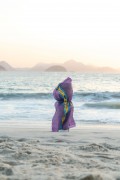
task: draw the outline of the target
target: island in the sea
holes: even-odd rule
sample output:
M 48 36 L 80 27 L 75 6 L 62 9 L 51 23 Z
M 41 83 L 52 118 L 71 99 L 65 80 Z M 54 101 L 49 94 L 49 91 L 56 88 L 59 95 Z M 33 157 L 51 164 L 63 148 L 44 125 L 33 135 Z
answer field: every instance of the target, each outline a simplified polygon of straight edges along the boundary
M 52 66 L 46 69 L 47 72 L 66 72 L 67 70 L 66 71 L 65 67 L 58 65 L 54 65 L 56 66 Z

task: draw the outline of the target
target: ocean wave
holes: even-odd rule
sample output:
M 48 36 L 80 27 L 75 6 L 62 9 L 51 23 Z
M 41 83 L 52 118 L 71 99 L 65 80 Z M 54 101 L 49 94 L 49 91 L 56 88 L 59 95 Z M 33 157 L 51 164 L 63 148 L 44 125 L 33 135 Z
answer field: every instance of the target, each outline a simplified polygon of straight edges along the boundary
M 89 108 L 95 108 L 99 109 L 103 108 L 110 109 L 120 109 L 120 102 L 101 102 L 97 103 L 86 103 L 83 105 Z
M 87 102 L 95 102 L 102 101 L 100 102 L 104 101 L 115 100 L 120 100 L 120 92 L 74 92 L 73 97 L 74 100 L 78 102 L 84 101 Z M 50 92 L 46 93 L 37 93 L 33 92 L 33 93 L 28 92 L 30 93 L 24 92 L 15 92 L 11 93 L 5 92 L 7 93 L 0 93 L 0 100 L 4 100 L 21 99 L 40 99 L 38 98 L 43 99 L 53 99 L 52 91 L 50 94 Z M 89 106 L 93 106 L 92 105 L 94 106 L 95 105 L 93 104 Z M 101 104 L 100 105 L 101 107 Z
M 74 98 L 77 98 L 79 101 L 79 99 L 91 101 L 91 100 L 94 101 L 99 101 L 97 100 L 101 101 L 115 99 L 120 99 L 120 92 L 75 92 L 74 94 Z
M 45 99 L 43 98 L 48 99 L 52 97 L 52 94 L 50 93 L 0 93 L 0 100 L 7 100 L 22 99 Z
M 102 124 L 115 123 L 113 122 L 108 122 L 104 119 L 96 120 L 88 119 L 90 120 L 87 119 L 83 119 L 85 120 L 76 120 L 78 124 Z M 120 122 L 117 121 L 117 123 L 120 123 Z

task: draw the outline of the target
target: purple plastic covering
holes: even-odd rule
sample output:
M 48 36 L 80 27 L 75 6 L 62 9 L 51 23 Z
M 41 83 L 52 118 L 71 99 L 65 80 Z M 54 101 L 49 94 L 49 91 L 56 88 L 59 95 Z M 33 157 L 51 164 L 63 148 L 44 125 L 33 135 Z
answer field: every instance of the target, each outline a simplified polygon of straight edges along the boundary
M 63 81 L 63 82 L 59 84 L 57 88 L 53 91 L 53 94 L 54 98 L 58 101 L 55 104 L 55 108 L 56 110 L 52 120 L 52 131 L 55 132 L 59 131 L 61 129 L 66 130 L 70 128 L 75 127 L 75 122 L 73 116 L 73 112 L 74 108 L 71 101 L 72 99 L 73 94 L 72 83 L 72 79 L 68 77 L 68 78 Z M 63 91 L 65 94 L 67 98 L 67 104 L 69 105 L 69 109 L 67 113 L 66 114 L 65 116 L 65 103 L 64 103 L 65 101 L 63 97 L 61 95 L 58 89 L 59 86 Z M 62 118 L 65 117 L 64 122 L 62 122 Z

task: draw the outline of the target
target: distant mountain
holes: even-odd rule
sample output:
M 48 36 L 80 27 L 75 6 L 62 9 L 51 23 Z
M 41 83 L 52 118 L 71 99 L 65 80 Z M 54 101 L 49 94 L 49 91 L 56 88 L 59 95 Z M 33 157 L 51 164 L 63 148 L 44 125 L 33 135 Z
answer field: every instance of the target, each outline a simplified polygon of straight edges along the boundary
M 0 70 L 3 71 L 3 70 L 10 71 L 16 70 L 17 71 L 38 71 L 42 72 L 47 71 L 47 72 L 54 71 L 61 71 L 66 72 L 64 71 L 80 72 L 89 72 L 93 73 L 95 72 L 114 73 L 120 73 L 120 69 L 115 69 L 108 67 L 100 67 L 89 65 L 85 65 L 84 63 L 78 62 L 74 60 L 69 60 L 62 64 L 54 63 L 48 63 L 50 64 L 44 63 L 39 63 L 33 67 L 31 68 L 14 68 L 5 61 L 0 61 Z
M 66 61 L 63 65 L 68 71 L 80 71 L 81 69 L 85 69 L 86 66 L 82 63 L 78 62 L 74 60 L 68 60 L 70 61 Z
M 109 67 L 98 67 L 90 65 L 86 65 L 80 62 L 78 62 L 74 60 L 69 60 L 62 64 L 56 64 L 52 63 L 50 64 L 40 63 L 35 66 L 32 68 L 31 69 L 31 70 L 38 71 L 65 71 L 80 72 L 92 72 L 90 73 L 94 72 L 92 73 L 97 72 L 105 72 L 110 73 L 117 72 L 117 70 Z M 66 69 L 59 69 L 59 67 L 57 69 L 57 66 L 60 66 L 64 68 Z
M 31 68 L 31 70 L 38 71 L 44 71 L 50 67 L 58 64 L 53 63 L 49 64 L 45 63 L 38 63 L 38 64 Z
M 14 70 L 14 68 L 5 61 L 0 61 L 0 66 L 2 66 L 5 70 L 10 71 Z
M 29 68 L 15 68 L 16 71 L 29 71 L 31 69 Z
M 73 63 L 71 60 L 64 63 L 65 64 L 52 63 L 46 64 L 48 63 L 39 63 L 33 67 L 32 66 L 31 70 L 38 71 L 45 71 L 53 66 L 61 66 L 65 68 L 65 70 L 72 71 L 72 67 L 71 68 L 70 65 L 71 63 L 71 67 L 72 65 L 73 66 L 74 63 L 76 67 L 76 64 L 75 64 L 73 59 Z
M 103 72 L 110 73 L 117 72 L 117 70 L 109 67 L 96 67 L 95 70 L 97 72 Z M 120 72 L 120 71 L 119 70 L 119 72 Z
M 5 71 L 5 68 L 0 65 L 0 71 Z
M 66 70 L 63 66 L 57 65 L 53 66 L 52 66 L 45 70 L 48 72 L 66 72 Z
M 64 67 L 69 71 L 82 72 L 116 72 L 116 70 L 112 68 L 108 67 L 98 67 L 90 65 L 86 65 L 82 63 L 78 62 L 74 60 L 70 60 L 64 63 Z

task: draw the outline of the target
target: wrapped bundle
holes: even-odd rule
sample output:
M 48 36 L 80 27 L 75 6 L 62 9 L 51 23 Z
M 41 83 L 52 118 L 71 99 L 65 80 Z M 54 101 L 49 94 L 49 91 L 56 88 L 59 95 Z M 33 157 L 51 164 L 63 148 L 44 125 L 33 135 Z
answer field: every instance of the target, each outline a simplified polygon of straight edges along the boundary
M 73 110 L 74 108 L 71 100 L 72 100 L 73 93 L 72 84 L 72 79 L 68 77 L 67 79 L 66 79 L 62 82 L 58 84 L 57 88 L 53 91 L 53 95 L 56 100 L 57 100 L 55 104 L 55 108 L 56 110 L 52 120 L 52 131 L 55 132 L 59 131 L 60 130 L 69 130 L 69 128 L 75 127 L 75 122 L 73 116 Z

